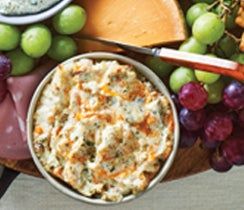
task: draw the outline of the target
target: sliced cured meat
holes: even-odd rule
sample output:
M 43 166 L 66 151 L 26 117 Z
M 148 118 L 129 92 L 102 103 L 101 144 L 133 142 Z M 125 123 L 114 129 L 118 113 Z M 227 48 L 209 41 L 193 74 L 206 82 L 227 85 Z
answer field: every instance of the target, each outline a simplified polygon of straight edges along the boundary
M 30 158 L 30 154 L 26 142 L 23 142 L 22 137 L 17 118 L 17 112 L 16 114 L 14 103 L 9 93 L 8 93 L 4 100 L 0 105 L 0 156 L 1 158 L 14 159 L 25 159 Z
M 42 79 L 50 70 L 55 64 L 50 62 L 38 68 L 32 73 L 28 75 L 20 77 L 12 77 L 7 80 L 7 84 L 8 94 L 0 105 L 0 157 L 2 158 L 18 160 L 31 158 L 28 148 L 26 134 L 26 118 L 29 104 L 32 96 L 36 88 Z
M 8 89 L 11 94 L 15 104 L 19 126 L 23 139 L 24 142 L 26 142 L 26 120 L 29 104 L 33 94 L 36 88 L 45 75 L 49 72 L 54 65 L 53 61 L 48 63 L 38 68 L 33 72 L 32 73 L 25 76 L 15 77 L 10 77 L 7 81 L 8 85 Z

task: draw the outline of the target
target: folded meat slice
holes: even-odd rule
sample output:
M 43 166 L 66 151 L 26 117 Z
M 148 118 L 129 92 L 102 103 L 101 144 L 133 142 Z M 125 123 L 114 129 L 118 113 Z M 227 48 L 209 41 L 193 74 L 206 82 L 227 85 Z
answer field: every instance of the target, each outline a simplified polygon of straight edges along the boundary
M 29 104 L 32 96 L 36 88 L 45 75 L 47 74 L 54 65 L 54 63 L 50 62 L 38 68 L 30 74 L 24 76 L 18 77 L 12 77 L 8 78 L 7 82 L 8 88 L 8 94 L 0 105 L 0 157 L 2 158 L 19 160 L 23 159 L 27 159 L 31 157 L 28 148 L 27 144 L 26 125 L 26 120 Z
M 40 82 L 43 78 L 50 70 L 54 65 L 53 61 L 39 67 L 34 71 L 30 74 L 24 76 L 16 77 L 10 77 L 7 81 L 8 85 L 8 89 L 12 96 L 13 100 L 15 104 L 19 126 L 22 136 L 24 142 L 26 142 L 27 137 L 26 136 L 26 120 L 29 104 L 33 94 Z
M 30 157 L 30 155 L 26 142 L 23 142 L 19 125 L 17 118 L 17 114 L 15 110 L 14 103 L 9 93 L 8 93 L 4 100 L 0 105 L 0 156 L 1 158 L 14 159 L 26 159 Z

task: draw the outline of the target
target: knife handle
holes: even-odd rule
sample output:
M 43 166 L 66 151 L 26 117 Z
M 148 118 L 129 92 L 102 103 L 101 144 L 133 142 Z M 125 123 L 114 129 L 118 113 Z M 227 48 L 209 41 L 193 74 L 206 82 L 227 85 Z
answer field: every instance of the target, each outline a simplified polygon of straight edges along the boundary
M 171 63 L 175 65 L 182 66 L 194 69 L 202 70 L 227 76 L 234 78 L 240 81 L 244 81 L 244 65 L 240 64 L 236 62 L 224 59 L 217 58 L 204 55 L 201 55 L 185 52 L 175 50 L 166 48 L 154 48 L 153 51 L 154 56 L 160 57 L 163 61 Z

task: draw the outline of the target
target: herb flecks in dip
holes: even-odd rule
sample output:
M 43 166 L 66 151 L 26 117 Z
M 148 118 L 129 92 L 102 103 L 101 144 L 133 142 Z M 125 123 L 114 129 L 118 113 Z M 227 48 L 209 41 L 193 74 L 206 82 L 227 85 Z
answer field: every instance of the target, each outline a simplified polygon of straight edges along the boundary
M 40 12 L 49 8 L 55 4 L 61 1 L 62 0 L 0 0 L 0 13 L 6 15 L 17 15 L 32 14 Z
M 48 172 L 64 181 L 82 194 L 89 197 L 99 197 L 105 200 L 114 201 L 120 201 L 125 195 L 136 194 L 146 189 L 152 179 L 158 172 L 164 162 L 172 151 L 173 143 L 173 131 L 174 127 L 171 107 L 165 96 L 160 93 L 143 77 L 137 73 L 132 66 L 120 64 L 116 61 L 94 61 L 87 59 L 82 59 L 74 63 L 59 66 L 52 77 L 50 83 L 46 85 L 39 99 L 34 115 L 33 144 L 37 155 L 44 167 Z

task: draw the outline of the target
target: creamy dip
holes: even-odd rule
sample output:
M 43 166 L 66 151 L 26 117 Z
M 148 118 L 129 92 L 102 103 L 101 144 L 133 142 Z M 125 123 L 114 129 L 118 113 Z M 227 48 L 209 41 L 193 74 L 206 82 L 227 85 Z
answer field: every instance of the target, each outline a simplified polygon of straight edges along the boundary
M 37 13 L 49 8 L 60 1 L 62 0 L 0 0 L 0 13 L 6 15 L 15 15 L 32 14 Z
M 155 89 L 152 84 L 143 77 L 137 74 L 134 68 L 130 65 L 120 64 L 116 61 L 94 61 L 87 59 L 82 59 L 71 64 L 59 67 L 55 72 L 50 82 L 44 89 L 41 95 L 34 115 L 33 144 L 36 154 L 47 171 L 65 182 L 82 194 L 89 197 L 95 196 L 110 201 L 119 201 L 128 194 L 136 194 L 146 189 L 152 179 L 158 172 L 164 162 L 171 153 L 173 144 L 173 131 L 174 127 L 172 109 L 166 97 Z

